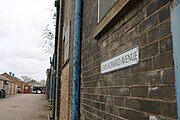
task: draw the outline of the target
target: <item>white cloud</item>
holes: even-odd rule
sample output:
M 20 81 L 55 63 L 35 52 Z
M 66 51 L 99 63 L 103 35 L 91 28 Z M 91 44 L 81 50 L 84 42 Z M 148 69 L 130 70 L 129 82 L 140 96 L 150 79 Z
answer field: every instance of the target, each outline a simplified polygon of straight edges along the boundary
M 30 76 L 34 79 L 38 80 L 45 79 L 46 75 L 45 74 L 46 69 L 49 68 L 49 59 L 50 55 L 49 54 L 45 54 L 41 47 L 39 47 L 44 40 L 43 40 L 41 35 L 43 32 L 43 30 L 47 24 L 52 23 L 52 14 L 50 10 L 54 8 L 54 0 L 7 0 L 9 1 L 0 0 L 1 4 L 0 5 L 0 56 L 1 54 L 0 63 L 0 73 L 7 72 L 7 73 L 10 71 L 15 73 L 17 77 L 24 75 Z

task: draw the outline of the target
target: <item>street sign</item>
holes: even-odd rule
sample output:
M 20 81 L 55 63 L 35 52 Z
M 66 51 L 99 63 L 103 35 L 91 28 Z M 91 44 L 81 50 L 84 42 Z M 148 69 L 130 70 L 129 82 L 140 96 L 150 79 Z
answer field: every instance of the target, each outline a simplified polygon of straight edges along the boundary
M 119 69 L 134 65 L 139 63 L 139 46 L 136 46 L 131 49 L 111 59 L 105 62 L 101 63 L 101 72 L 102 74 L 105 73 Z

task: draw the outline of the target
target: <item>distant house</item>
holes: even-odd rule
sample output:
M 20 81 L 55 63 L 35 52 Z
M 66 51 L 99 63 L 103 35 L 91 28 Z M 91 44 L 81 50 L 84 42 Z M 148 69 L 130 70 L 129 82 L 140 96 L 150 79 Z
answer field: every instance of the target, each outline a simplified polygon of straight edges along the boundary
M 24 86 L 25 82 L 14 76 L 10 75 L 6 73 L 4 73 L 1 75 L 9 79 L 10 80 L 15 83 L 15 93 L 24 93 Z
M 9 95 L 15 94 L 15 82 L 12 81 L 6 77 L 5 77 L 1 75 L 0 76 L 0 88 L 4 88 L 6 90 L 6 94 Z
M 30 80 L 32 81 L 26 82 L 32 86 L 39 86 L 41 84 L 35 80 Z
M 31 92 L 31 85 L 27 83 L 25 83 L 24 88 L 24 93 L 26 94 L 30 94 Z
M 25 88 L 24 86 L 25 90 L 24 88 L 24 93 L 28 94 L 29 93 L 36 93 L 38 89 L 40 92 L 41 90 L 41 93 L 45 92 L 43 90 L 44 88 L 42 84 L 35 80 L 31 80 L 31 81 L 25 83 Z

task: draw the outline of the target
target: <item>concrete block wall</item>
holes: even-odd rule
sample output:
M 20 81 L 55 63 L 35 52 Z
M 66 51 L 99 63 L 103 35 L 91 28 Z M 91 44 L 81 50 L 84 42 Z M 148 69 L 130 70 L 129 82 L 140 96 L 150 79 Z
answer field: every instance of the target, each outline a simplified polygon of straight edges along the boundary
M 147 120 L 151 119 L 170 120 L 176 120 L 177 118 L 176 102 L 174 82 L 175 81 L 173 68 L 172 41 L 170 23 L 170 8 L 172 4 L 172 0 L 140 0 L 131 5 L 123 16 L 119 17 L 115 25 L 109 27 L 97 40 L 93 39 L 93 28 L 97 26 L 97 1 L 83 0 L 82 37 L 81 64 L 81 68 L 80 111 L 81 115 L 80 119 L 85 120 Z M 120 54 L 126 50 L 136 45 L 139 45 L 140 49 L 140 61 L 138 65 L 115 71 L 104 74 L 100 74 L 100 67 L 101 63 L 114 57 Z

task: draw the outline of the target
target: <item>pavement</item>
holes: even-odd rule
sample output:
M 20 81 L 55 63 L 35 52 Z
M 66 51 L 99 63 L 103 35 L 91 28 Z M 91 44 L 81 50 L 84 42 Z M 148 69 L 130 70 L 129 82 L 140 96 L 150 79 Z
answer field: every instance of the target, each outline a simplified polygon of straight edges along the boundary
M 45 94 L 17 94 L 15 95 L 8 96 L 5 98 L 0 98 L 0 120 L 48 120 L 47 114 L 48 115 L 50 111 L 48 109 L 48 103 Z

